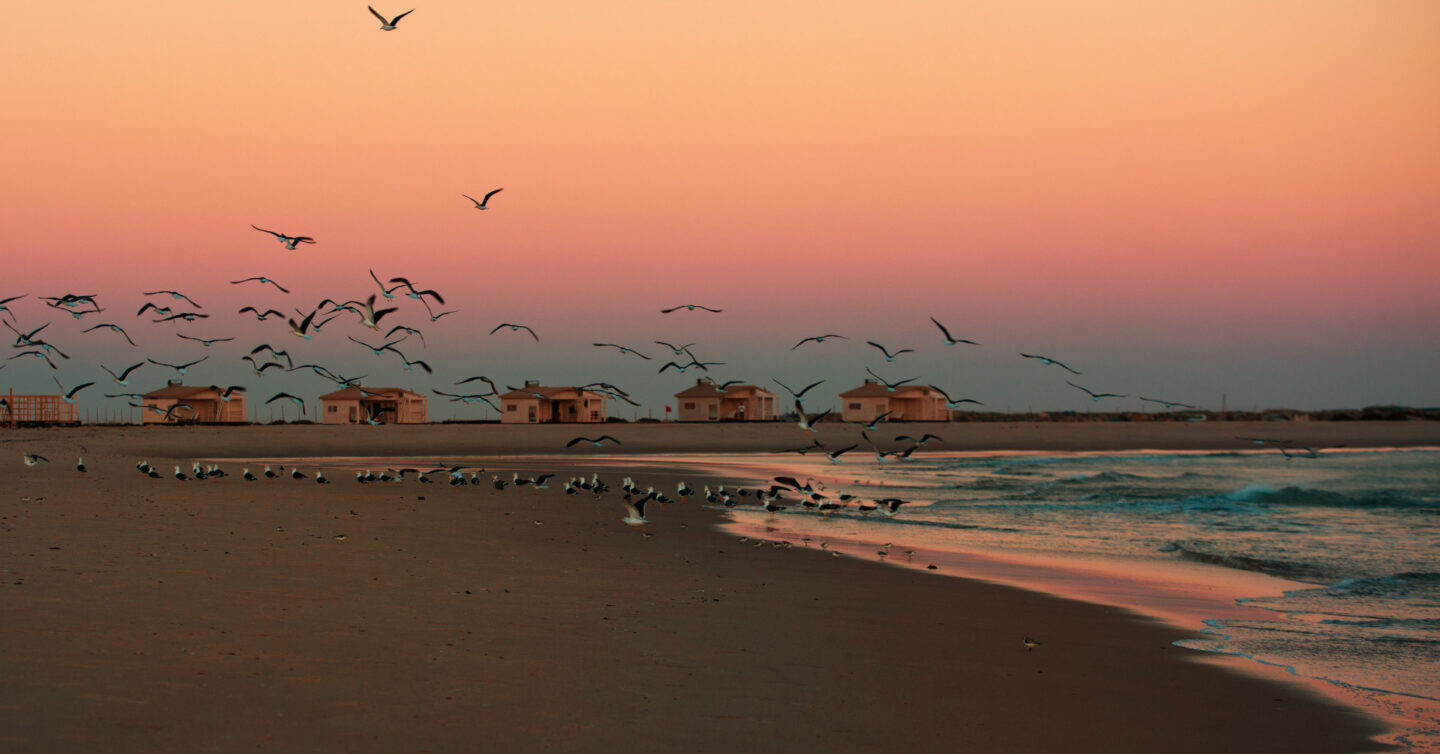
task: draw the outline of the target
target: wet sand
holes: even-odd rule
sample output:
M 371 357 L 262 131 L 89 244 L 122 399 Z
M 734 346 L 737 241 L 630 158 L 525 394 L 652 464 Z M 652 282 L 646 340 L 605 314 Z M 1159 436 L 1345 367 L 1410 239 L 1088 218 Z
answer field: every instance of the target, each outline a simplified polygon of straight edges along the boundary
M 359 484 L 337 471 L 330 486 L 294 480 L 247 483 L 237 477 L 183 484 L 168 477 L 170 465 L 212 457 L 370 456 L 483 456 L 490 469 L 590 473 L 579 446 L 572 462 L 495 456 L 557 451 L 565 440 L 595 427 L 457 427 L 293 427 L 0 430 L 0 458 L 8 458 L 0 507 L 0 745 L 11 751 L 612 751 L 1168 751 L 1341 752 L 1374 750 L 1378 724 L 1296 687 L 1231 672 L 1170 644 L 1186 634 L 1123 611 L 794 548 L 742 543 L 711 528 L 719 514 L 690 502 L 650 510 L 649 539 L 622 523 L 618 493 L 599 500 L 548 490 Z M 795 427 L 608 425 L 625 452 L 770 450 L 777 439 L 794 445 Z M 1387 445 L 1439 444 L 1409 423 L 1367 428 L 1344 424 Z M 164 467 L 165 479 L 143 479 L 132 466 L 142 456 Z M 54 462 L 30 471 L 19 463 L 20 451 L 42 452 Z M 673 477 L 646 471 L 636 481 L 673 491 Z M 942 427 L 951 450 L 977 424 Z M 628 470 L 619 463 L 598 471 L 615 487 Z M 82 477 L 72 469 L 81 445 L 90 471 Z M 1028 651 L 1019 640 L 1027 633 L 1044 643 Z M 1152 436 L 1141 447 L 1168 447 Z

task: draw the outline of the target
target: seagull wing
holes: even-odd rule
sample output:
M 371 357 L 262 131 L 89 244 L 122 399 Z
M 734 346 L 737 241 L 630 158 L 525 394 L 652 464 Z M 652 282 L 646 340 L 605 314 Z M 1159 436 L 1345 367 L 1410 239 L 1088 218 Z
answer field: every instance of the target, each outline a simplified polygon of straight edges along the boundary
M 366 6 L 369 10 L 377 19 L 381 20 L 383 24 L 388 24 L 389 22 L 384 16 L 379 13 L 371 6 Z
M 576 437 L 571 440 L 567 443 L 565 447 L 568 448 L 582 442 L 589 442 L 590 440 L 584 437 Z
M 282 234 L 269 230 L 261 228 L 252 224 L 252 228 L 260 231 L 265 232 L 277 237 L 282 237 Z
M 499 188 L 489 192 L 484 195 L 484 200 L 479 204 L 483 205 L 487 204 L 491 197 L 500 192 L 503 191 L 503 188 Z
M 391 26 L 397 24 L 400 20 L 414 11 L 414 9 L 410 10 L 398 15 L 390 21 Z

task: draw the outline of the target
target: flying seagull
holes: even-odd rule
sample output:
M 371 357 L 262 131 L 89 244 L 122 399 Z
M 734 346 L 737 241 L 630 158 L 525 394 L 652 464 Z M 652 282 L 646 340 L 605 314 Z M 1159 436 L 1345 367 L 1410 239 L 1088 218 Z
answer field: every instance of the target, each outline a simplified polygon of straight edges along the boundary
M 628 494 L 625 501 L 626 516 L 621 520 L 628 525 L 634 527 L 639 527 L 643 533 L 647 522 L 644 513 L 644 509 L 648 498 L 643 498 L 637 501 L 632 500 Z
M 291 334 L 308 340 L 313 338 L 307 333 L 317 312 L 313 311 L 304 318 L 302 322 L 297 323 L 294 318 L 289 318 L 287 321 L 290 328 Z
M 596 347 L 612 347 L 618 349 L 622 354 L 629 353 L 636 355 L 646 360 L 651 360 L 651 358 L 633 349 L 613 343 L 597 343 L 599 342 L 591 344 Z
M 282 242 L 286 249 L 291 250 L 296 249 L 297 244 L 303 243 L 308 244 L 313 244 L 317 242 L 311 237 L 305 236 L 290 236 L 261 228 L 252 224 L 252 228 L 272 235 Z
M 133 346 L 136 345 L 125 330 L 116 324 L 108 323 L 102 323 L 81 331 L 84 332 L 88 332 L 102 328 L 107 328 L 119 333 Z
M 721 313 L 723 310 L 695 304 L 685 304 L 666 309 L 662 309 L 660 313 L 671 313 L 683 309 L 690 311 L 697 309 L 701 309 L 713 313 Z
M 79 385 L 71 389 L 67 392 L 64 387 L 57 378 L 53 378 L 63 394 L 63 400 L 68 403 L 74 404 L 76 394 L 85 388 L 95 384 L 92 382 L 87 382 Z
M 257 281 L 263 284 L 270 284 L 282 292 L 288 294 L 290 291 L 279 284 L 277 282 L 266 277 L 258 276 L 235 281 L 231 281 L 231 284 L 236 284 L 236 285 L 252 281 Z
M 881 383 L 884 384 L 888 392 L 894 392 L 897 388 L 915 380 L 919 378 L 911 378 L 894 382 L 888 382 L 875 373 L 867 367 L 866 371 L 874 377 Z
M 902 349 L 898 350 L 893 353 L 880 344 L 872 341 L 866 341 L 867 344 L 880 350 L 884 356 L 887 362 L 893 362 L 895 358 L 904 353 L 915 351 L 912 349 Z
M 401 19 L 415 10 L 413 9 L 398 15 L 393 18 L 388 20 L 371 6 L 366 6 L 375 17 L 381 21 L 382 25 L 381 30 L 389 31 L 394 30 Z
M 252 306 L 247 306 L 238 310 L 238 313 L 250 312 L 255 315 L 258 321 L 265 321 L 271 314 L 282 317 L 286 316 L 281 312 L 277 310 L 271 309 L 262 312 Z
M 204 308 L 185 295 L 176 291 L 170 290 L 160 290 L 162 291 L 146 292 L 142 295 L 154 295 L 169 294 L 173 299 L 180 300 L 184 300 L 197 308 Z
M 849 339 L 844 336 L 836 334 L 828 334 L 820 336 L 814 336 L 803 339 L 794 345 L 791 350 L 794 350 L 808 342 L 813 341 L 817 343 L 822 343 L 827 339 L 835 338 L 844 339 Z
M 1128 395 L 1109 393 L 1096 393 L 1082 386 L 1076 384 L 1070 381 L 1066 380 L 1066 384 L 1083 391 L 1089 395 L 1093 401 L 1098 401 L 1104 398 L 1109 397 L 1121 398 L 1128 397 Z
M 772 378 L 779 385 L 792 395 L 797 404 L 803 403 L 805 393 L 824 382 L 826 380 L 821 380 L 813 383 L 798 391 L 792 389 L 784 383 Z
M 952 398 L 946 391 L 934 385 L 927 385 L 932 389 L 940 393 L 944 398 L 949 409 L 958 409 L 960 405 L 968 403 L 979 405 L 984 405 L 980 401 L 968 398 L 956 399 Z
M 175 369 L 179 375 L 185 375 L 189 368 L 208 359 L 209 355 L 198 360 L 179 365 L 175 365 L 157 361 L 147 358 L 146 361 L 154 365 L 169 367 Z
M 1160 403 L 1168 410 L 1178 406 L 1179 407 L 1190 409 L 1196 409 L 1197 407 L 1193 405 L 1177 402 L 1158 399 L 1153 399 L 1141 396 L 1140 400 L 1145 402 Z
M 569 441 L 565 447 L 569 448 L 582 442 L 588 442 L 596 447 L 600 447 L 606 439 L 617 445 L 623 444 L 617 439 L 607 434 L 594 439 L 583 437 L 577 437 Z
M 981 345 L 975 341 L 964 339 L 957 339 L 952 336 L 946 327 L 932 316 L 930 319 L 942 332 L 944 339 L 943 341 L 945 345 L 954 345 L 962 343 L 976 345 Z
M 144 362 L 140 362 L 124 369 L 121 373 L 117 374 L 113 371 L 101 364 L 101 369 L 110 374 L 117 384 L 124 385 L 128 384 L 127 377 L 135 370 L 144 366 Z
M 478 201 L 467 195 L 463 194 L 461 195 L 474 203 L 477 210 L 485 210 L 491 197 L 503 190 L 502 188 L 491 191 L 485 194 L 482 200 Z
M 502 323 L 496 326 L 490 333 L 491 335 L 508 326 L 512 331 L 525 330 L 537 341 L 539 340 L 538 335 L 529 327 L 525 325 L 508 323 Z
M 375 295 L 371 294 L 367 299 L 363 311 L 360 312 L 360 323 L 364 326 L 378 332 L 379 328 L 379 321 L 384 317 L 390 313 L 396 311 L 398 307 L 393 307 L 382 309 L 377 311 L 374 307 Z
M 1046 365 L 1055 365 L 1067 370 L 1077 375 L 1083 374 L 1060 362 L 1044 356 L 1027 354 L 1021 352 L 1022 357 L 1035 359 Z
M 267 405 L 277 400 L 286 399 L 294 403 L 299 406 L 303 416 L 305 413 L 305 405 L 303 400 L 291 394 L 284 392 L 280 392 L 264 402 Z
M 179 338 L 198 342 L 202 343 L 203 346 L 208 347 L 217 342 L 224 342 L 233 341 L 234 337 L 216 338 L 210 339 L 188 336 L 180 333 L 176 333 Z
M 689 347 L 695 345 L 695 343 L 688 343 L 677 347 L 673 344 L 666 342 L 656 340 L 655 343 L 670 348 L 675 355 L 679 355 L 688 352 Z

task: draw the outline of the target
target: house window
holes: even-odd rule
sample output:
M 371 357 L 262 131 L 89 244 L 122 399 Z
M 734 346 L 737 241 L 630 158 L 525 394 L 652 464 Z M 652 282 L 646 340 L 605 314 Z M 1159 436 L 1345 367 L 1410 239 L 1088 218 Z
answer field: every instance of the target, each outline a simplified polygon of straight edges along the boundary
M 682 407 L 687 410 L 693 410 L 696 405 L 694 402 L 685 402 Z
M 335 405 L 329 405 L 326 407 L 327 413 L 337 413 L 339 407 Z
M 510 412 L 516 412 L 517 408 L 516 404 L 505 404 L 505 411 Z
M 853 402 L 848 404 L 848 410 L 859 410 L 862 408 L 862 404 L 857 402 Z
M 600 419 L 598 411 L 590 411 L 590 417 L 591 421 L 599 421 Z

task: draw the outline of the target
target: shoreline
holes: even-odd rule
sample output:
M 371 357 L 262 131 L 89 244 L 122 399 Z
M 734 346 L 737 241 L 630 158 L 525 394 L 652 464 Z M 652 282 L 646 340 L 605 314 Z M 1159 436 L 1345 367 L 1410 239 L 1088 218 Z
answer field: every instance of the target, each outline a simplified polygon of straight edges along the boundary
M 116 751 L 186 750 L 219 734 L 239 736 L 226 710 L 168 691 L 200 683 L 177 670 L 175 654 L 193 658 L 207 690 L 261 711 L 233 716 L 273 730 L 284 704 L 301 699 L 299 719 L 282 725 L 280 750 L 331 746 L 352 725 L 370 736 L 369 743 L 345 738 L 347 750 L 392 750 L 416 724 L 386 712 L 370 720 L 357 711 L 411 708 L 438 749 L 463 748 L 477 732 L 525 749 L 541 740 L 565 751 L 634 744 L 626 735 L 660 732 L 645 750 L 901 745 L 922 750 L 954 750 L 957 740 L 984 751 L 1237 750 L 1376 751 L 1379 723 L 1303 688 L 1227 671 L 1171 644 L 1189 633 L 1115 609 L 959 578 L 950 579 L 792 548 L 741 546 L 712 512 L 687 503 L 652 509 L 649 540 L 619 523 L 618 493 L 591 504 L 551 491 L 360 485 L 339 475 L 328 488 L 286 480 L 248 487 L 236 477 L 200 483 L 141 479 L 131 465 L 142 454 L 177 462 L 210 457 L 275 457 L 293 446 L 317 452 L 292 455 L 473 456 L 472 436 L 412 439 L 393 433 L 356 440 L 325 436 L 375 428 L 286 428 L 305 435 L 276 438 L 273 426 L 260 433 L 85 429 L 91 472 L 81 480 L 63 460 L 78 439 L 63 432 L 0 432 L 0 446 L 57 455 L 55 467 L 18 477 L 23 494 L 4 498 L 6 562 L 25 564 L 22 587 L 0 591 L 7 614 L 35 616 L 51 627 L 44 636 L 12 625 L 0 631 L 4 729 L 27 750 L 69 719 L 45 709 L 80 711 L 90 723 L 64 733 L 70 744 L 102 739 L 143 708 L 143 722 Z M 386 689 L 394 685 L 429 688 L 428 671 L 467 692 L 421 704 Z M 504 428 L 506 432 L 546 429 L 502 449 L 521 460 L 577 427 Z M 562 479 L 603 460 L 578 454 L 544 463 Z M 602 474 L 615 488 L 626 466 L 607 446 Z M 728 438 L 716 431 L 698 446 L 764 444 L 772 438 Z M 387 617 L 358 612 L 341 595 L 378 601 Z M 322 617 L 312 629 L 290 624 L 275 609 Z M 516 662 L 505 668 L 479 646 L 501 647 Z M 678 474 L 646 471 L 643 482 L 673 485 Z M 546 597 L 520 606 L 501 595 L 522 592 Z M 1045 637 L 1033 653 L 1017 641 L 1023 633 Z M 338 562 L 327 554 L 361 549 L 364 559 Z M 132 626 L 110 637 L 95 634 L 100 625 Z M 549 701 L 542 690 L 589 689 Z M 238 592 L 269 609 L 220 598 Z M 176 595 L 159 586 L 166 576 L 181 584 Z M 88 659 L 109 649 L 115 667 Z M 642 699 L 606 692 L 616 682 Z M 1035 726 L 1031 709 L 1044 709 L 1047 725 Z M 508 720 L 474 723 L 500 709 Z M 189 711 L 166 715 L 162 699 Z M 351 700 L 337 712 L 327 694 Z M 300 567 L 316 570 L 315 579 L 296 578 Z M 458 667 L 436 670 L 441 653 Z M 875 715 L 854 719 L 873 700 Z

